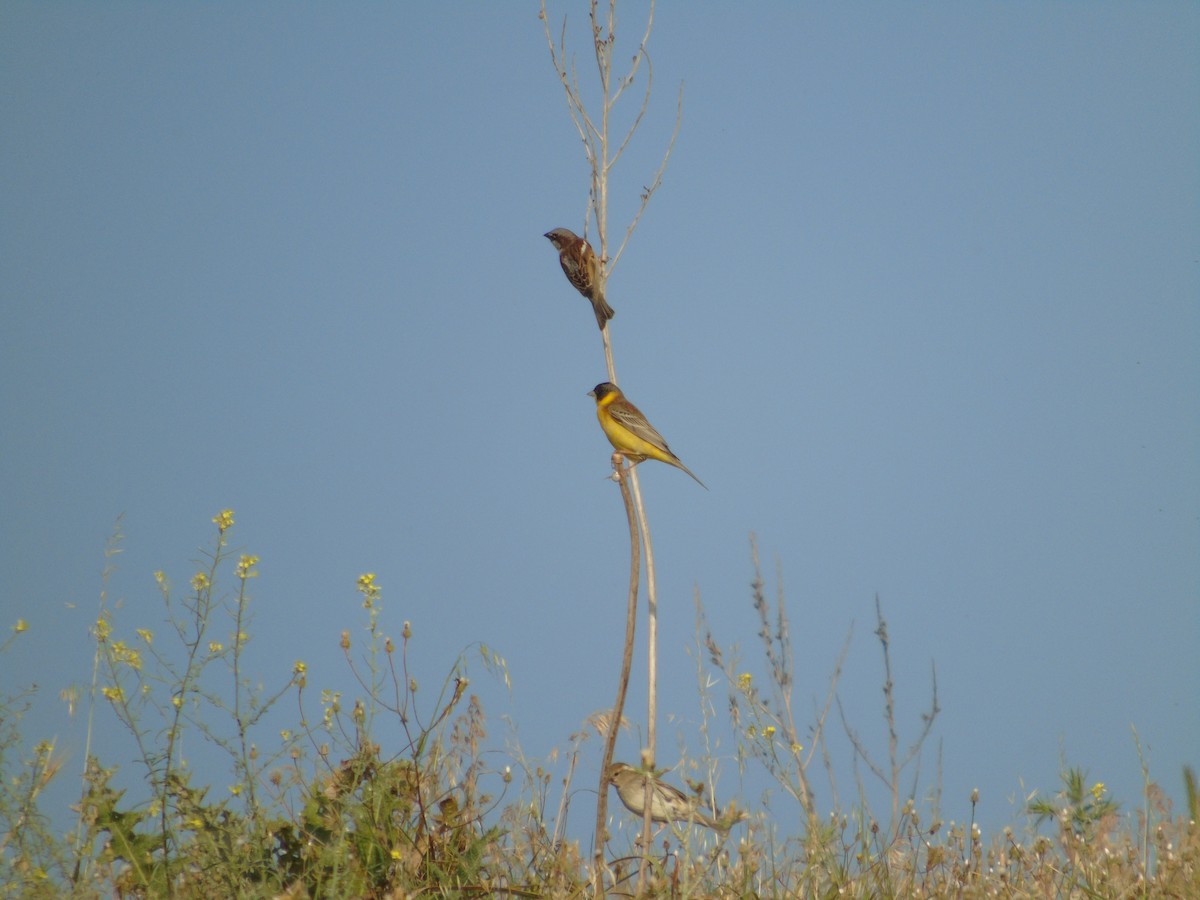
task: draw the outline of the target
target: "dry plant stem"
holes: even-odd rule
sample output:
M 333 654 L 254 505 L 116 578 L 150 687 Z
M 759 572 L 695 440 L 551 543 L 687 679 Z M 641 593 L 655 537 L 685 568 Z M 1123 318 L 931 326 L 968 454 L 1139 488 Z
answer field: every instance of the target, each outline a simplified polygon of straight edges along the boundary
M 812 747 L 802 767 L 806 771 L 819 747 L 822 755 L 822 760 L 830 786 L 830 806 L 835 809 L 840 808 L 840 803 L 835 772 L 826 737 L 825 724 L 836 697 L 837 688 L 853 636 L 853 624 L 848 631 L 830 677 L 830 682 L 824 705 L 816 715 L 816 723 L 813 729 Z M 816 824 L 816 810 L 811 805 L 811 794 L 809 794 L 810 808 L 806 810 L 809 817 L 810 831 Z
M 900 827 L 899 815 L 901 794 L 900 775 L 914 760 L 918 760 L 918 768 L 911 788 L 905 799 L 911 799 L 915 796 L 919 772 L 919 755 L 940 710 L 937 693 L 936 668 L 932 672 L 931 701 L 929 710 L 921 714 L 923 727 L 902 758 L 898 751 L 898 734 L 895 715 L 894 690 L 890 660 L 890 639 L 878 596 L 876 597 L 877 628 L 875 632 L 880 641 L 884 664 L 885 676 L 883 690 L 885 697 L 885 719 L 888 730 L 888 772 L 872 758 L 860 736 L 849 724 L 839 699 L 838 706 L 844 729 L 855 752 L 863 761 L 872 774 L 888 787 L 891 799 L 891 828 L 894 834 Z M 860 797 L 865 794 L 860 784 Z
M 607 372 L 609 381 L 614 384 L 618 384 L 615 368 L 608 325 L 607 321 L 604 327 L 601 331 Z
M 876 633 L 882 645 L 885 674 L 884 688 L 885 702 L 885 717 L 888 728 L 888 749 L 890 766 L 891 796 L 891 823 L 897 823 L 899 810 L 899 772 L 897 766 L 897 757 L 898 737 L 895 720 L 894 685 L 890 662 L 890 645 L 886 622 L 882 616 L 879 598 L 876 594 L 875 603 L 878 623 Z
M 569 69 L 566 58 L 566 19 L 556 47 L 543 0 L 539 10 L 553 64 L 567 98 L 570 116 L 584 147 L 591 173 L 590 212 L 595 221 L 600 262 L 600 285 L 602 290 L 652 197 L 659 186 L 679 132 L 682 116 L 682 83 L 677 104 L 675 125 L 661 162 L 650 183 L 642 189 L 639 207 L 628 227 L 618 250 L 610 257 L 608 250 L 607 193 L 609 173 L 623 154 L 647 112 L 653 83 L 653 69 L 646 48 L 654 23 L 655 2 L 650 0 L 644 31 L 627 73 L 614 81 L 612 60 L 615 43 L 616 0 L 610 0 L 602 12 L 598 0 L 589 0 L 588 6 L 594 52 L 601 91 L 601 110 L 598 124 L 586 111 L 573 63 Z M 635 466 L 627 469 L 646 559 L 648 608 L 648 707 L 647 745 L 644 762 L 652 766 L 656 756 L 657 609 L 652 547 Z M 634 82 L 644 60 L 647 73 L 645 90 L 637 114 L 613 153 L 609 135 L 610 113 L 625 92 Z M 609 380 L 618 384 L 607 324 L 601 331 Z M 651 824 L 647 811 L 642 838 L 646 850 L 639 876 L 639 892 L 642 888 L 647 871 Z
M 602 759 L 595 831 L 594 866 L 595 889 L 603 896 L 604 845 L 606 841 L 608 770 L 614 756 L 616 740 L 622 717 L 630 677 L 636 626 L 638 590 L 640 581 L 640 546 L 633 500 L 625 474 L 632 471 L 624 468 L 622 458 L 614 453 L 613 464 L 626 512 L 630 536 L 630 570 L 623 658 L 617 695 L 605 740 Z
M 657 677 L 657 603 L 656 580 L 651 536 L 640 490 L 640 485 L 635 465 L 629 471 L 633 497 L 645 558 L 647 585 L 648 622 L 647 626 L 648 662 L 647 675 L 648 685 L 647 738 L 645 752 L 648 757 L 641 762 L 652 771 L 656 765 Z M 648 860 L 652 829 L 651 814 L 651 786 L 648 778 L 647 784 L 642 838 L 647 852 L 643 867 Z
M 751 534 L 751 547 L 754 578 L 752 585 L 755 606 L 760 620 L 760 632 L 782 716 L 788 732 L 787 739 L 791 745 L 799 745 L 795 715 L 792 705 L 793 676 L 794 668 L 787 615 L 785 611 L 781 577 L 777 574 L 778 587 L 774 632 L 772 628 L 769 607 L 765 594 L 765 584 L 762 574 L 756 536 Z M 805 813 L 810 830 L 816 826 L 817 816 L 807 772 L 821 732 L 817 730 L 807 760 L 798 760 L 797 771 L 798 799 Z M 824 723 L 822 715 L 818 728 Z
M 563 781 L 563 787 L 558 810 L 555 820 L 555 827 L 551 839 L 550 846 L 557 846 L 562 838 L 565 828 L 566 816 L 569 808 L 570 798 L 569 786 L 573 780 L 579 753 L 577 746 L 569 758 L 568 769 Z M 602 793 L 606 792 L 606 786 L 602 785 Z
M 571 118 L 583 145 L 591 171 L 590 211 L 595 214 L 603 280 L 610 274 L 625 249 L 651 198 L 660 185 L 682 123 L 682 82 L 679 91 L 674 128 L 659 166 L 649 184 L 643 187 L 640 203 L 615 254 L 609 256 L 607 238 L 607 186 L 608 174 L 623 154 L 647 112 L 653 81 L 653 69 L 646 47 L 653 27 L 655 8 L 653 0 L 649 5 L 645 30 L 625 76 L 619 80 L 614 91 L 612 84 L 612 53 L 615 42 L 615 0 L 611 0 L 602 22 L 597 0 L 590 0 L 589 11 L 595 56 L 602 89 L 602 106 L 600 124 L 593 121 L 586 110 L 573 64 L 568 72 L 565 48 L 566 18 L 556 45 L 543 0 L 539 11 L 555 71 L 564 89 Z M 647 67 L 647 83 L 639 110 L 616 150 L 610 157 L 609 113 L 636 78 L 643 60 Z
M 88 789 L 87 765 L 92 756 L 91 751 L 99 686 L 101 652 L 98 643 L 94 655 L 85 733 L 84 758 L 84 769 L 81 773 L 82 792 L 81 797 L 81 807 L 85 805 Z M 103 616 L 107 607 L 109 578 L 117 568 L 113 558 L 122 552 L 121 543 L 124 537 L 121 530 L 124 513 L 117 517 L 112 534 L 107 541 L 104 554 L 106 562 L 101 574 L 101 587 L 98 619 Z M 75 866 L 73 876 L 78 884 L 85 857 L 83 845 L 84 839 L 84 820 L 82 815 L 77 822 L 72 850 L 75 854 Z

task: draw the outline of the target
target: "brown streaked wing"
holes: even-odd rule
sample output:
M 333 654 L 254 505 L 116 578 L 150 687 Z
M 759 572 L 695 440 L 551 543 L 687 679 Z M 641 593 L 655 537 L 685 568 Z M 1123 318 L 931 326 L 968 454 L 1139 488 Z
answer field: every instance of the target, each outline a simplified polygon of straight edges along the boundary
M 674 455 L 661 435 L 635 407 L 627 401 L 617 401 L 610 406 L 609 411 L 613 418 L 637 437 L 669 454 Z

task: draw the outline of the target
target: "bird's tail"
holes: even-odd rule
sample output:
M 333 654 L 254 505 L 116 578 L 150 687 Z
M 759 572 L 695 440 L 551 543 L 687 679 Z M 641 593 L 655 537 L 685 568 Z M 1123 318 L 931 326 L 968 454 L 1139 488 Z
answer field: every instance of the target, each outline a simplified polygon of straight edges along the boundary
M 672 464 L 684 471 L 706 490 L 708 490 L 707 486 L 685 465 L 676 457 L 673 457 Z
M 607 302 L 603 295 L 590 298 L 599 328 L 603 330 L 608 320 L 612 319 L 615 315 L 615 311 Z

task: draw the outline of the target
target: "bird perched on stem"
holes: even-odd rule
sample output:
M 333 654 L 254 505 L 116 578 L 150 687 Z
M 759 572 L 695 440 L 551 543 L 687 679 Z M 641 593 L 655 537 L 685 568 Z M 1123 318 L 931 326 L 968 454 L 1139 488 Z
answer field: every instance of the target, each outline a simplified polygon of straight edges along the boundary
M 636 816 L 645 816 L 645 781 L 649 780 L 651 788 L 651 821 L 663 823 L 671 821 L 690 822 L 721 831 L 727 831 L 733 822 L 742 820 L 744 815 L 733 815 L 728 823 L 709 815 L 699 807 L 699 798 L 695 795 L 690 797 L 677 788 L 656 778 L 648 776 L 625 763 L 615 762 L 608 769 L 609 780 L 616 788 L 622 804 Z
M 608 320 L 616 314 L 606 301 L 600 283 L 600 267 L 598 259 L 589 243 L 566 228 L 557 228 L 544 235 L 559 252 L 560 264 L 569 281 L 592 305 L 599 328 L 603 330 Z
M 597 417 L 604 432 L 617 452 L 628 459 L 635 465 L 645 459 L 650 458 L 667 463 L 684 471 L 707 490 L 706 486 L 671 450 L 663 438 L 636 406 L 627 400 L 617 386 L 608 381 L 596 386 L 588 395 L 595 398 Z

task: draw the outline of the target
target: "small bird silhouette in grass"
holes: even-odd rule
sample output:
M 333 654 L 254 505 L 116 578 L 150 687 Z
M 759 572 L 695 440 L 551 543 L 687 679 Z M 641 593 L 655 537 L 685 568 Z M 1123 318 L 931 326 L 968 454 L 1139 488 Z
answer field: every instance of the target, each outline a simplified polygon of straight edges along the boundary
M 746 813 L 730 809 L 723 815 L 719 812 L 712 815 L 700 808 L 699 796 L 689 796 L 679 789 L 657 778 L 648 776 L 625 763 L 615 762 L 608 768 L 608 778 L 614 786 L 623 805 L 634 815 L 642 817 L 645 811 L 645 787 L 648 779 L 651 786 L 651 820 L 657 822 L 691 822 L 720 831 L 728 831 L 733 824 L 746 818 Z

